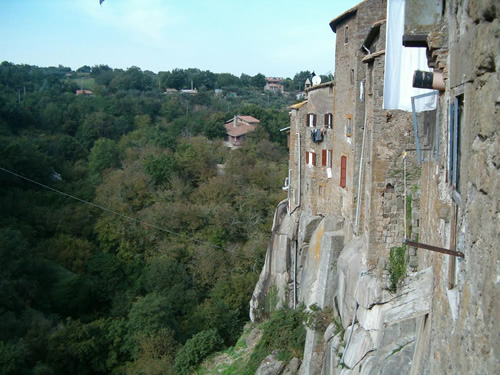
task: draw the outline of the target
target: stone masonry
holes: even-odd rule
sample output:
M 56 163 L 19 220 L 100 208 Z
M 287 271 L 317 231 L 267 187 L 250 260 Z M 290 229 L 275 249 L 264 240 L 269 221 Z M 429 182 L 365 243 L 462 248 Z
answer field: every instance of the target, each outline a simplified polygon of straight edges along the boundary
M 412 370 L 412 374 L 487 374 L 500 373 L 500 314 L 499 310 L 500 262 L 498 255 L 498 242 L 500 238 L 499 185 L 499 114 L 500 98 L 499 94 L 500 26 L 498 18 L 499 2 L 474 0 L 466 1 L 451 0 L 444 3 L 439 20 L 427 33 L 427 41 L 429 65 L 434 67 L 436 72 L 442 72 L 445 80 L 445 91 L 440 93 L 440 147 L 438 160 L 427 160 L 422 167 L 421 188 L 420 229 L 419 242 L 460 251 L 466 255 L 462 258 L 417 249 L 419 268 L 432 267 L 434 276 L 433 304 L 428 316 L 420 320 L 420 342 L 417 346 Z M 458 171 L 457 183 L 453 182 L 453 167 Z M 453 147 L 454 140 L 458 140 L 456 158 Z M 449 130 L 458 126 L 457 133 Z

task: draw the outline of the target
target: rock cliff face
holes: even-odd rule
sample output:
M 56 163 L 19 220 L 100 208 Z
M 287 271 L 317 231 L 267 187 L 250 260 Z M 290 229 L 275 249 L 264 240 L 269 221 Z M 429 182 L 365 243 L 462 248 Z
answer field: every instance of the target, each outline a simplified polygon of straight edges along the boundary
M 307 307 L 314 305 L 322 309 L 332 308 L 335 321 L 323 332 L 308 329 L 304 351 L 299 374 L 395 374 L 410 373 L 417 340 L 417 327 L 420 321 L 429 311 L 431 303 L 432 275 L 430 268 L 409 275 L 400 291 L 396 295 L 389 292 L 387 274 L 377 275 L 365 269 L 366 250 L 362 238 L 356 237 L 344 246 L 343 220 L 335 216 L 320 217 L 303 214 L 288 215 L 283 201 L 277 208 L 270 244 L 266 257 L 266 262 L 251 300 L 251 317 L 254 321 L 262 319 L 270 309 L 302 303 Z

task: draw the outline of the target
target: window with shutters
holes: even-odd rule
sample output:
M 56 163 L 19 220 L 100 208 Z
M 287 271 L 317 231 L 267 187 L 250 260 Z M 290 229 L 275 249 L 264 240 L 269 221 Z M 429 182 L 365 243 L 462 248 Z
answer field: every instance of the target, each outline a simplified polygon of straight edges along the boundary
M 341 156 L 340 175 L 340 187 L 345 188 L 346 186 L 346 180 L 347 162 L 347 157 L 345 156 Z
M 347 114 L 346 118 L 346 122 L 345 131 L 346 137 L 351 137 L 352 133 L 352 116 L 351 114 Z
M 332 128 L 333 117 L 332 113 L 326 113 L 324 116 L 324 124 L 326 128 Z
M 307 116 L 307 126 L 310 127 L 315 127 L 316 125 L 316 114 L 310 113 L 308 113 Z
M 332 165 L 332 150 L 324 149 L 322 151 L 322 166 L 329 167 L 333 166 Z
M 316 153 L 311 151 L 306 151 L 306 165 L 315 166 L 316 164 Z

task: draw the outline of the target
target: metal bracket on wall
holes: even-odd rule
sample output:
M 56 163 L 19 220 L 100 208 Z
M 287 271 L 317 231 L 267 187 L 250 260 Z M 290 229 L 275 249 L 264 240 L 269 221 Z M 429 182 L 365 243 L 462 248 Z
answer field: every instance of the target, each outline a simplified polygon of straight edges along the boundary
M 406 239 L 402 242 L 407 245 L 432 251 L 446 254 L 451 255 L 457 257 L 465 258 L 464 253 L 431 245 L 423 244 Z

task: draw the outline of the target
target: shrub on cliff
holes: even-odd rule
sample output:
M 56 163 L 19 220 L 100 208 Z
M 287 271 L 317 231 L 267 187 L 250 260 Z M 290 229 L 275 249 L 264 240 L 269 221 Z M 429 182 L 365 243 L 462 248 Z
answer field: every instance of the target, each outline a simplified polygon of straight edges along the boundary
M 185 375 L 189 375 L 192 371 L 192 369 L 210 354 L 222 347 L 223 340 L 215 328 L 199 332 L 186 342 L 186 344 L 178 351 L 175 363 L 175 369 L 178 374 Z

